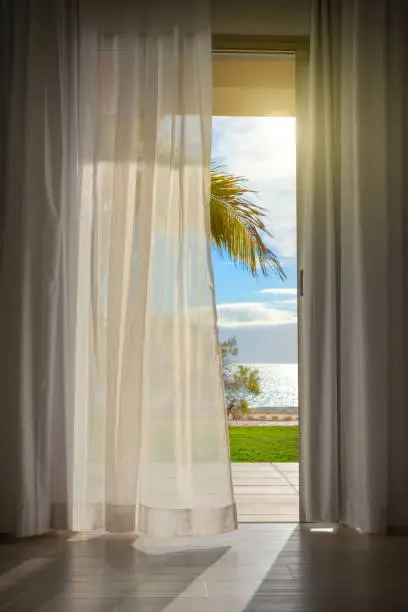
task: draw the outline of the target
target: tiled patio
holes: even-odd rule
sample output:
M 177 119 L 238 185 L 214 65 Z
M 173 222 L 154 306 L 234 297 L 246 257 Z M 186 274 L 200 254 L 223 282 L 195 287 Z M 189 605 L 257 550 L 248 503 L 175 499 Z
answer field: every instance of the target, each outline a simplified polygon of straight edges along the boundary
M 238 518 L 240 522 L 299 522 L 299 463 L 233 463 L 232 468 L 234 488 L 238 511 Z

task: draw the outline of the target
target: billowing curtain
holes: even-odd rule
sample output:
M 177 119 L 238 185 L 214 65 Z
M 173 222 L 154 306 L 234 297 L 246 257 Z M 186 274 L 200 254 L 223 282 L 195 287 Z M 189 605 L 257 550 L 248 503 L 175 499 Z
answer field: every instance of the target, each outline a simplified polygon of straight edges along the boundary
M 14 287 L 13 325 L 3 326 L 18 339 L 8 368 L 15 376 L 7 382 L 17 445 L 8 451 L 20 470 L 13 494 L 18 519 L 7 530 L 27 536 L 53 527 L 86 530 L 136 531 L 160 537 L 216 533 L 236 528 L 236 517 L 232 486 L 209 240 L 208 196 L 211 129 L 211 53 L 207 1 L 119 1 L 49 2 L 42 0 L 18 17 L 26 29 L 23 41 L 32 48 L 19 67 L 36 100 L 33 109 L 15 84 L 25 112 L 25 130 L 19 142 L 20 167 L 6 166 L 15 175 L 20 218 L 16 222 L 21 232 L 17 245 L 10 232 L 13 200 L 7 201 L 5 237 L 17 253 L 3 254 L 3 273 Z M 15 256 L 22 265 L 13 272 L 7 269 Z M 32 183 L 17 185 L 23 171 Z M 13 27 L 23 27 L 13 13 Z M 36 29 L 44 42 L 32 40 Z M 13 109 L 17 122 L 22 110 Z
M 301 192 L 300 264 L 304 271 L 301 348 L 303 401 L 301 419 L 301 507 L 303 521 L 340 522 L 367 532 L 379 532 L 391 527 L 408 527 L 408 327 L 406 314 L 408 303 L 408 130 L 408 6 L 396 0 L 377 0 L 367 3 L 362 0 L 314 0 L 313 5 L 310 59 L 307 138 L 302 143 L 302 157 L 307 169 Z

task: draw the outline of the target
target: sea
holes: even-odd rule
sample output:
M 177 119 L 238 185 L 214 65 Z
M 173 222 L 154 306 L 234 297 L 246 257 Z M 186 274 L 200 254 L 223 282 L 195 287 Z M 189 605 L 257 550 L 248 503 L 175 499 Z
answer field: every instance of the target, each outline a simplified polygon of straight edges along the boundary
M 259 363 L 253 364 L 245 363 L 244 365 L 257 369 L 259 373 L 261 393 L 258 397 L 248 394 L 246 398 L 251 409 L 271 408 L 280 409 L 298 409 L 298 367 L 296 363 L 283 364 L 277 363 Z

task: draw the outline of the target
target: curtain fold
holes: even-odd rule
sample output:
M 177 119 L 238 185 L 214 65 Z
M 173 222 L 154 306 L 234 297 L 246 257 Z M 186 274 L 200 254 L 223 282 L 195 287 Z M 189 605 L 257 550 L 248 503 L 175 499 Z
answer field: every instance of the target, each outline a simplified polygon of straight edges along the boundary
M 341 522 L 367 532 L 378 532 L 390 527 L 406 527 L 408 523 L 408 420 L 406 384 L 408 365 L 407 325 L 404 319 L 408 286 L 407 231 L 407 94 L 407 7 L 396 1 L 377 0 L 368 5 L 361 1 L 316 0 L 313 4 L 309 80 L 309 141 L 303 143 L 304 159 L 308 160 L 307 181 L 303 195 L 300 264 L 304 269 L 302 360 L 304 369 L 301 459 L 302 485 L 301 502 L 303 519 L 307 521 Z
M 9 228 L 16 208 L 12 193 L 7 201 L 5 236 L 15 251 L 4 256 L 5 270 L 21 258 L 28 263 L 2 274 L 5 289 L 14 283 L 16 310 L 4 331 L 19 337 L 9 367 L 17 376 L 6 384 L 11 395 L 19 388 L 19 381 L 27 385 L 25 396 L 10 396 L 9 409 L 14 415 L 16 445 L 10 452 L 20 468 L 8 517 L 19 507 L 16 523 L 4 530 L 26 535 L 41 533 L 52 527 L 86 530 L 138 531 L 153 536 L 191 535 L 222 532 L 236 528 L 209 240 L 209 170 L 211 139 L 211 48 L 207 2 L 114 2 L 110 0 L 61 3 L 42 20 L 49 7 L 46 0 L 19 11 L 27 31 L 22 43 L 33 46 L 29 62 L 22 59 L 18 74 L 32 85 L 35 105 L 30 105 L 21 86 L 14 87 L 23 104 L 28 132 L 22 132 L 16 157 L 35 182 L 26 184 L 17 201 L 25 223 L 15 220 L 21 234 L 16 241 Z M 39 45 L 34 36 L 35 27 L 46 43 Z M 39 96 L 38 71 L 42 79 L 44 96 Z M 14 168 L 16 186 L 22 170 Z M 6 183 L 11 186 L 11 159 Z M 46 70 L 50 63 L 55 69 L 53 75 Z M 16 122 L 23 111 L 15 109 Z M 42 368 L 34 379 L 33 368 Z M 46 485 L 39 491 L 37 479 Z M 33 515 L 43 508 L 41 519 Z M 49 234 L 44 234 L 49 219 Z
M 41 1 L 37 3 L 2 3 L 2 23 L 7 36 L 1 39 L 5 46 L 2 69 L 9 85 L 0 92 L 5 111 L 4 136 L 1 140 L 2 155 L 1 159 L 2 243 L 0 258 L 0 353 L 2 420 L 0 431 L 0 479 L 1 485 L 0 532 L 28 535 L 49 531 L 53 509 L 61 506 L 65 525 L 68 519 L 67 501 L 71 493 L 73 386 L 73 335 L 75 313 L 71 306 L 76 294 L 78 192 L 77 170 L 75 165 L 77 146 L 76 79 L 71 67 L 75 64 L 75 10 L 58 1 L 53 3 Z

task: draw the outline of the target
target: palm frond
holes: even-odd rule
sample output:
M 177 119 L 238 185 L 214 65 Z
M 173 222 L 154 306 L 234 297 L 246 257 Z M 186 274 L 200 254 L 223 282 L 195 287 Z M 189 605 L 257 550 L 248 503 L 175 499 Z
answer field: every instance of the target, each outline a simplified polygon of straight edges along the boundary
M 265 225 L 264 220 L 266 213 L 265 209 L 252 203 L 247 197 L 256 192 L 248 188 L 246 179 L 232 175 L 219 166 L 213 165 L 211 169 L 211 187 L 210 208 L 211 234 L 214 245 L 221 254 L 226 253 L 235 264 L 250 272 L 253 276 L 257 276 L 259 271 L 266 277 L 271 270 L 282 279 L 287 278 L 276 254 L 266 245 L 264 239 L 270 235 Z

